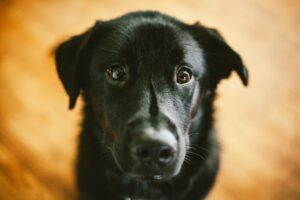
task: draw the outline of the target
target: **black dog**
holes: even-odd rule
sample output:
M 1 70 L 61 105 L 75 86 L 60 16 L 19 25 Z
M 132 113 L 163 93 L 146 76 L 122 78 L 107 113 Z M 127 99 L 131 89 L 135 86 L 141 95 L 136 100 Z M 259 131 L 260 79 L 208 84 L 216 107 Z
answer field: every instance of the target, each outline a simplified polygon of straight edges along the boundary
M 213 124 L 213 102 L 217 85 L 221 79 L 229 77 L 232 70 L 236 71 L 245 86 L 248 81 L 248 74 L 239 55 L 228 46 L 220 34 L 214 29 L 207 28 L 199 24 L 189 25 L 169 16 L 154 12 L 134 12 L 109 21 L 97 21 L 95 25 L 83 34 L 73 37 L 60 45 L 56 52 L 56 61 L 59 76 L 70 98 L 70 109 L 74 107 L 77 98 L 81 90 L 85 101 L 83 127 L 81 134 L 77 167 L 77 179 L 80 199 L 91 200 L 143 199 L 188 200 L 203 199 L 212 187 L 219 166 L 218 146 L 215 136 Z

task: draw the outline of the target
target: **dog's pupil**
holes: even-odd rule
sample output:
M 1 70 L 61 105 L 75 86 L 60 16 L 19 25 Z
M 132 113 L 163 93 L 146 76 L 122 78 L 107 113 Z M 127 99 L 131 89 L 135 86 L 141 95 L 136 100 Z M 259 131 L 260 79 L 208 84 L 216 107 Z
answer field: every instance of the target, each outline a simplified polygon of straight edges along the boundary
M 185 83 L 189 81 L 190 80 L 190 76 L 189 72 L 182 70 L 184 71 L 180 71 L 178 74 L 177 82 L 178 81 L 180 83 Z
M 116 68 L 112 69 L 112 74 L 111 75 L 114 80 L 118 80 L 122 78 L 123 76 L 124 78 L 125 73 L 122 67 L 114 67 Z

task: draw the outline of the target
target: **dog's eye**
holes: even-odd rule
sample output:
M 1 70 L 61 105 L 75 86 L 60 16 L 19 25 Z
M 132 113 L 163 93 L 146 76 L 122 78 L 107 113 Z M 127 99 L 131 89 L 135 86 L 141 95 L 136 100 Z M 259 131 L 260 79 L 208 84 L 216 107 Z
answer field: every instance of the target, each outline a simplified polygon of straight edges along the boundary
M 116 63 L 112 65 L 106 70 L 106 75 L 109 80 L 118 82 L 122 82 L 126 81 L 127 77 L 127 75 L 126 70 L 124 65 L 123 67 L 123 65 L 119 63 Z
M 184 84 L 190 81 L 192 77 L 192 75 L 191 71 L 185 68 L 181 68 L 177 73 L 176 78 L 177 83 L 182 84 Z

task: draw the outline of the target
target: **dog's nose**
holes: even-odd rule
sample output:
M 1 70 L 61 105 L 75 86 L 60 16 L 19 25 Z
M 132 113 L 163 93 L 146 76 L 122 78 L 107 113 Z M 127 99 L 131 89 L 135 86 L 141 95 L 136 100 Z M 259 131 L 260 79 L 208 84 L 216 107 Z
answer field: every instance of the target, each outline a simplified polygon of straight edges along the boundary
M 175 150 L 175 148 L 167 144 L 162 143 L 157 141 L 146 141 L 143 145 L 143 143 L 131 146 L 131 153 L 133 158 L 137 161 L 144 165 L 151 167 L 162 167 L 166 166 L 172 162 L 174 158 Z

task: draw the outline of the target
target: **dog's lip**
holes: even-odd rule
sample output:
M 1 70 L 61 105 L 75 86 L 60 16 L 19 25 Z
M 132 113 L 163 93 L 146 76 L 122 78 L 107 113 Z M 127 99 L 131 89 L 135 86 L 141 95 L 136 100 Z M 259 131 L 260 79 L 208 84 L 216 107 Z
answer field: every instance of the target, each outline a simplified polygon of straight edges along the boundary
M 129 176 L 135 179 L 141 180 L 144 181 L 158 181 L 163 179 L 163 176 L 159 174 L 129 174 Z

